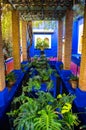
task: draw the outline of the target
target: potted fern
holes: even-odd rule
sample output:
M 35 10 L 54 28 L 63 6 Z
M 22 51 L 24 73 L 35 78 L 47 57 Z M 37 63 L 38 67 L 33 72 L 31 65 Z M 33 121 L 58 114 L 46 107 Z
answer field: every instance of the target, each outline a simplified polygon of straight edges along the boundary
M 6 75 L 6 83 L 8 84 L 6 84 L 8 88 L 11 88 L 14 84 L 16 81 L 16 77 L 14 72 L 10 72 L 10 73 Z
M 76 89 L 77 85 L 78 87 L 78 82 L 79 78 L 76 76 L 72 74 L 70 77 L 69 81 L 73 89 Z

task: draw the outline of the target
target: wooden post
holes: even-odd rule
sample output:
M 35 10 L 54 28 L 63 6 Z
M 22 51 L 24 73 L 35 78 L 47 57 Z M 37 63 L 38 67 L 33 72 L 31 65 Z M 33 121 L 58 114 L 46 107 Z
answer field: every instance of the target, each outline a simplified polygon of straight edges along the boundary
M 60 20 L 58 22 L 58 61 L 62 61 L 62 40 L 63 28 L 63 22 L 64 21 Z
M 22 47 L 23 55 L 22 53 L 23 57 L 23 61 L 27 61 L 27 39 L 26 41 L 27 35 L 27 31 L 26 33 L 27 29 L 27 22 L 26 22 L 22 20 Z
M 12 37 L 13 47 L 13 51 L 14 65 L 14 69 L 20 69 L 21 65 L 20 60 L 20 32 L 19 28 L 20 30 L 19 25 L 19 12 L 15 10 L 13 10 L 12 13 Z
M 66 14 L 66 18 L 65 29 L 66 29 L 65 36 L 64 51 L 64 69 L 69 70 L 70 70 L 71 59 L 71 55 L 72 43 L 72 31 L 73 17 L 73 11 L 71 10 L 67 10 Z
M 1 21 L 1 13 L 2 15 L 1 8 L 1 2 L 0 4 L 0 91 L 4 90 L 5 86 L 5 71 L 4 58 L 3 52 L 2 41 L 2 34 Z
M 79 88 L 82 90 L 86 91 L 86 5 L 85 3 L 84 12 L 84 24 L 83 33 L 82 46 L 82 54 L 81 59 L 80 70 L 79 83 Z

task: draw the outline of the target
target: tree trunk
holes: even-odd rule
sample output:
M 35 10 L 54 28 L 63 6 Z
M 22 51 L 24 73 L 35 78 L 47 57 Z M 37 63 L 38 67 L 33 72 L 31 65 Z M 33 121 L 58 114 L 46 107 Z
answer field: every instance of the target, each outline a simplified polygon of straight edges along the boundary
M 27 25 L 28 31 L 28 40 L 29 44 L 27 48 L 27 58 L 29 62 L 31 60 L 30 55 L 30 49 L 32 45 L 32 33 L 33 35 L 32 30 L 32 21 L 29 21 Z

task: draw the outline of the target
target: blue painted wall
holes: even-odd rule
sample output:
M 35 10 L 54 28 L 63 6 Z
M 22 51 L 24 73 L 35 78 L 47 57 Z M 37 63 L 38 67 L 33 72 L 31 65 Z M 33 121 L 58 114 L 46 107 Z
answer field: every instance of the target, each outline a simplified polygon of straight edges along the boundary
M 79 17 L 78 20 L 78 28 L 79 26 L 79 25 L 83 24 L 84 20 L 84 18 L 83 17 Z
M 78 20 L 77 20 L 73 22 L 73 26 L 72 37 L 72 54 L 77 54 L 78 44 Z
M 73 26 L 72 39 L 72 54 L 77 54 L 78 52 L 78 43 L 79 29 L 79 25 L 83 24 L 83 17 L 81 17 L 79 18 L 73 22 Z
M 49 34 L 48 33 L 46 34 L 51 35 L 51 48 L 45 50 L 45 53 L 47 57 L 57 57 L 57 50 L 58 38 L 57 40 L 58 36 L 58 23 L 53 33 Z M 37 35 L 35 32 L 33 35 L 33 42 L 32 46 L 30 50 L 30 56 L 33 57 L 34 55 L 38 55 L 39 57 L 40 53 L 40 50 L 35 49 L 34 47 L 35 35 Z M 41 34 L 44 35 L 42 32 Z M 39 34 L 39 35 L 40 35 L 40 34 Z
M 51 49 L 46 49 L 45 52 L 46 56 L 49 57 L 57 57 L 57 55 L 58 51 L 57 53 L 58 49 L 57 51 L 58 45 L 58 24 L 57 22 L 57 27 L 55 28 L 54 33 L 49 34 L 47 35 L 51 35 Z M 72 38 L 72 54 L 77 54 L 78 52 L 78 35 L 79 25 L 83 23 L 83 18 L 79 18 L 73 22 Z M 40 55 L 40 51 L 34 48 L 34 36 L 38 34 L 34 33 L 33 36 L 33 42 L 32 46 L 30 50 L 30 56 L 33 57 L 34 55 L 38 55 L 39 56 Z M 43 35 L 42 32 L 41 34 Z
M 78 37 L 79 35 L 79 26 L 83 24 L 84 24 L 84 19 L 85 18 L 81 17 L 79 18 L 78 19 Z M 78 54 L 78 49 L 77 52 Z M 79 54 L 81 54 L 80 52 Z

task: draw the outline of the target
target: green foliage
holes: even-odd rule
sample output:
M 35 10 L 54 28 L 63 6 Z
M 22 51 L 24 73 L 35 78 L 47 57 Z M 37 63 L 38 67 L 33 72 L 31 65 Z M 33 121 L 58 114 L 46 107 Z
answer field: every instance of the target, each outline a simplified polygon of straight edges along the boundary
M 26 92 L 32 91 L 33 88 L 37 90 L 39 90 L 41 87 L 41 81 L 39 76 L 34 76 L 34 78 L 30 78 L 27 83 L 26 86 L 23 87 L 23 91 Z
M 49 48 L 49 41 L 45 40 L 46 39 L 42 40 L 41 38 L 39 39 L 37 39 L 36 45 L 36 49 L 44 50 L 45 49 Z
M 2 14 L 2 34 L 3 40 L 8 41 L 11 43 L 12 41 L 12 18 L 11 11 L 8 11 L 4 10 Z
M 57 99 L 53 98 L 51 94 L 50 93 L 40 92 L 36 94 L 38 95 L 38 96 L 37 100 L 36 98 L 30 98 L 24 95 L 24 92 L 21 96 L 14 99 L 14 103 L 21 103 L 20 107 L 18 109 L 14 110 L 7 114 L 10 116 L 13 116 L 14 118 L 14 127 L 16 127 L 16 130 L 22 130 L 24 128 L 26 130 L 58 130 L 56 129 L 61 130 L 61 129 L 68 130 L 74 130 L 71 128 L 75 125 L 78 125 L 79 123 L 77 116 L 77 115 L 72 113 L 72 107 L 71 104 L 74 98 L 74 96 L 62 94 L 64 95 L 58 95 Z M 62 112 L 63 108 L 65 112 L 63 114 Z M 65 106 L 67 106 L 68 107 L 63 107 Z M 55 109 L 58 108 L 58 110 Z M 69 107 L 70 105 L 71 107 Z
M 36 69 L 36 71 L 37 71 L 39 76 L 43 79 L 43 78 L 46 79 L 50 79 L 48 78 L 52 75 L 51 74 L 55 73 L 56 74 L 57 73 L 55 69 L 52 69 L 48 63 L 48 61 L 45 55 L 41 55 L 39 59 L 37 56 L 34 57 L 32 61 L 29 65 L 29 66 L 31 69 L 31 71 L 35 69 Z M 32 69 L 33 67 L 34 69 Z M 57 74 L 57 76 L 58 76 L 58 75 Z
M 2 34 L 3 44 L 3 48 L 4 58 L 6 59 L 10 57 L 12 57 L 12 16 L 11 11 L 6 10 L 7 6 L 5 7 L 4 5 L 4 10 L 2 12 L 2 20 L 1 18 L 2 22 Z
M 75 125 L 78 126 L 79 125 L 79 121 L 77 115 L 75 114 L 70 113 L 72 112 L 68 112 L 64 114 L 64 121 L 68 123 L 67 125 L 69 130 L 72 130 L 71 128 L 73 128 L 71 127 Z
M 84 3 L 79 2 L 81 3 L 77 4 L 73 7 L 74 13 L 74 19 L 75 21 L 78 17 L 82 17 L 84 14 Z
M 12 46 L 10 42 L 8 41 L 3 40 L 3 48 L 4 58 L 6 59 L 10 57 L 12 57 Z
M 6 81 L 10 82 L 11 81 L 15 81 L 16 79 L 15 73 L 14 72 L 10 72 L 10 73 L 6 75 Z
M 33 130 L 34 125 L 32 128 L 32 124 L 34 123 L 34 119 L 36 115 L 37 107 L 38 109 L 37 102 L 36 101 L 30 98 L 29 97 L 29 101 L 27 102 L 26 102 L 20 106 L 18 116 L 15 120 L 14 122 L 14 126 L 18 125 L 17 126 L 16 129 L 18 130 L 22 130 L 24 128 L 26 130 Z
M 15 98 L 12 105 L 16 107 L 12 107 L 12 110 L 7 114 L 11 117 L 13 117 L 14 121 L 13 120 L 15 130 L 23 130 L 21 129 L 28 130 L 68 130 L 73 130 L 73 126 L 79 124 L 79 122 L 76 114 L 72 113 L 72 103 L 75 97 L 76 96 L 63 94 L 64 95 L 58 95 L 57 98 L 54 98 L 49 92 L 52 86 L 53 88 L 53 83 L 51 79 L 50 81 L 50 77 L 55 70 L 51 69 L 49 65 L 45 56 L 41 56 L 39 60 L 38 57 L 34 57 L 34 58 L 30 65 L 30 70 L 33 71 L 32 74 L 35 70 L 36 74 L 30 78 L 29 79 L 25 86 L 23 86 L 22 94 L 18 97 Z M 47 86 L 47 90 L 46 93 L 42 91 L 39 91 L 41 87 L 41 84 L 43 81 L 44 80 Z M 36 96 L 36 99 L 34 95 L 27 96 L 28 93 L 32 93 L 30 92 L 34 89 L 38 92 L 35 92 Z M 40 67 L 43 66 L 45 67 Z
M 72 74 L 70 77 L 70 80 L 75 80 L 73 81 L 80 79 L 78 77 Z
M 33 67 L 37 67 L 39 65 L 39 61 L 37 56 L 34 56 L 32 61 L 29 63 L 29 67 L 32 69 Z M 33 70 L 31 70 L 31 71 L 32 71 Z
M 40 110 L 44 108 L 45 106 L 49 104 L 49 101 L 51 105 L 54 101 L 55 100 L 53 96 L 52 98 L 52 95 L 49 93 L 48 92 L 46 93 L 42 91 L 40 92 L 38 92 L 38 97 L 37 102 L 39 103 L 40 109 Z
M 12 86 L 13 86 L 16 81 L 16 76 L 14 72 L 9 72 L 11 73 L 7 74 L 5 78 L 6 78 L 6 85 L 8 88 L 10 90 Z
M 34 122 L 35 130 L 42 130 L 40 129 L 45 130 L 58 130 L 56 129 L 61 130 L 61 126 L 62 126 L 60 122 L 59 121 L 58 119 L 57 121 L 57 116 L 52 109 L 53 108 L 49 105 L 48 104 L 45 108 L 45 109 L 39 111 L 38 114 L 39 116 L 34 119 L 35 123 Z
M 48 30 L 51 29 L 55 29 L 57 24 L 57 22 L 55 21 L 44 21 L 41 20 L 37 21 L 33 21 L 33 28 L 36 29 L 44 29 Z

